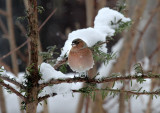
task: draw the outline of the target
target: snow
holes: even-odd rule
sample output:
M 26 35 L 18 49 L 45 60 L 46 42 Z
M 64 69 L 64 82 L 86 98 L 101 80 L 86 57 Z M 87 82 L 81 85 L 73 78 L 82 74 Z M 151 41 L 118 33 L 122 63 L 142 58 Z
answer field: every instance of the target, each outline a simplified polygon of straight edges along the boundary
M 116 59 L 114 59 L 110 61 L 108 62 L 110 63 L 106 64 L 102 63 L 100 68 L 98 69 L 99 75 L 95 77 L 97 78 L 94 79 L 99 79 L 107 77 L 109 75 L 114 63 L 116 62 Z M 124 42 L 124 39 L 123 38 L 121 39 L 116 43 L 118 44 L 115 44 L 112 48 L 112 52 L 115 53 L 116 53 L 116 57 L 118 58 L 119 54 Z
M 111 8 L 105 7 L 107 8 L 103 8 L 99 10 L 97 16 L 95 18 L 94 25 L 94 29 L 98 30 L 100 32 L 106 36 L 108 36 L 109 37 L 114 35 L 115 31 L 115 29 L 119 27 L 118 24 L 114 25 L 111 24 L 111 20 L 113 23 L 117 23 L 121 18 L 122 22 L 126 22 L 131 21 L 130 18 L 128 18 L 124 17 L 124 15 L 115 10 L 109 9 Z
M 69 33 L 67 41 L 66 41 L 64 46 L 61 52 L 61 54 L 58 60 L 61 60 L 61 56 L 62 58 L 64 55 L 68 55 L 69 51 L 71 48 L 71 44 L 73 40 L 79 38 L 86 42 L 86 44 L 90 47 L 91 47 L 97 43 L 99 41 L 100 41 L 104 42 L 106 39 L 106 37 L 110 37 L 114 35 L 116 27 L 117 28 L 118 28 L 118 24 L 111 25 L 111 21 L 115 23 L 116 23 L 121 19 L 122 22 L 126 22 L 131 21 L 130 18 L 127 18 L 125 17 L 120 13 L 107 7 L 104 8 L 100 9 L 96 17 L 95 16 L 94 26 L 93 28 L 91 27 L 77 30 L 70 33 Z M 105 53 L 107 50 L 105 47 L 105 44 L 104 44 L 102 49 Z
M 4 67 L 3 65 L 0 69 L 0 75 L 6 75 L 6 69 L 5 71 Z
M 40 72 L 42 75 L 42 80 L 39 81 L 39 83 L 46 82 L 51 79 L 60 79 L 71 78 L 67 76 L 61 72 L 54 69 L 50 64 L 46 63 L 43 62 L 40 66 Z

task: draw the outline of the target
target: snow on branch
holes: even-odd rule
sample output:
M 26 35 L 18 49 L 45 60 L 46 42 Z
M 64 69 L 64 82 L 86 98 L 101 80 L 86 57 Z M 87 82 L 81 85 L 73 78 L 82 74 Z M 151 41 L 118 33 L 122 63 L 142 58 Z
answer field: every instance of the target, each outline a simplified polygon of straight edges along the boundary
M 91 79 L 87 78 L 76 77 L 72 78 L 60 79 L 52 79 L 45 83 L 40 84 L 40 87 L 38 88 L 42 89 L 47 86 L 55 84 L 68 83 L 84 82 L 89 83 L 98 83 L 113 82 L 127 80 L 137 80 L 137 82 L 141 82 L 140 83 L 146 80 L 143 79 L 159 78 L 160 80 L 160 75 L 152 75 L 154 74 L 150 75 L 144 74 L 145 75 L 137 76 L 139 75 L 129 76 L 112 76 L 100 79 L 93 79 L 95 78 Z
M 23 100 L 26 101 L 26 98 L 20 93 L 15 89 L 8 84 L 7 84 L 2 81 L 0 81 L 0 85 L 1 85 L 7 88 L 8 91 L 9 89 L 9 92 L 13 92 L 14 93 L 18 96 Z
M 23 85 L 16 81 L 16 79 L 12 78 L 8 77 L 10 76 L 4 75 L 6 76 L 0 76 L 0 80 L 1 79 L 5 81 L 9 82 L 17 86 L 18 87 L 23 88 L 21 89 L 25 89 L 25 87 Z
M 50 94 L 46 94 L 45 96 L 41 97 L 38 98 L 38 102 L 40 102 L 47 99 L 47 98 L 52 97 L 57 95 L 57 93 L 54 93 Z
M 18 79 L 16 77 L 12 77 L 12 78 L 6 74 L 6 71 L 3 66 L 2 68 L 1 66 L 0 71 L 0 81 L 4 82 L 3 81 L 3 80 L 13 84 L 16 86 L 22 88 L 20 89 L 25 89 L 25 87 L 15 79 Z

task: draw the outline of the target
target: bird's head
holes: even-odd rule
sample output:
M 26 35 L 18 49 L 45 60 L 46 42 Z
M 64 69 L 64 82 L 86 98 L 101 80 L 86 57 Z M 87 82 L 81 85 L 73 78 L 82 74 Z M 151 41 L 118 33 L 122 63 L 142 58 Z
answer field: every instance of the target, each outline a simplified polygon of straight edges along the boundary
M 78 39 L 73 40 L 71 46 L 72 44 L 72 49 L 76 50 L 86 48 L 87 46 L 87 44 L 82 40 L 78 38 Z

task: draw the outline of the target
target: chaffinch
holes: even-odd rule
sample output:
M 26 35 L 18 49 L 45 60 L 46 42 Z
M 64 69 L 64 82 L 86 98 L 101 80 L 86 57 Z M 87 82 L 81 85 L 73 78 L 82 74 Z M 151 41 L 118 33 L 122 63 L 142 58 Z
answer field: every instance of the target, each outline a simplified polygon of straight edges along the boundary
M 94 63 L 92 52 L 88 47 L 86 43 L 82 40 L 80 39 L 76 39 L 72 41 L 72 47 L 69 53 L 68 57 L 68 61 L 69 65 L 72 70 L 80 73 L 82 72 L 86 72 L 93 67 Z

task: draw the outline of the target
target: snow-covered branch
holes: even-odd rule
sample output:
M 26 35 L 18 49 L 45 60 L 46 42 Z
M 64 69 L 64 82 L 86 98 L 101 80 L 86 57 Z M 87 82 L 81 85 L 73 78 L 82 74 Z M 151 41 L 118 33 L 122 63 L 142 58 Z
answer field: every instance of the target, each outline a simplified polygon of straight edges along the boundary
M 0 81 L 0 85 L 4 86 L 5 87 L 10 91 L 14 93 L 24 101 L 26 101 L 26 98 L 20 93 L 15 89 L 8 84 L 7 84 L 2 81 Z
M 113 77 L 115 76 L 111 77 L 108 77 L 100 79 L 102 80 L 98 79 L 96 79 L 92 78 L 94 79 L 84 78 L 78 77 L 63 79 L 52 79 L 45 83 L 40 84 L 39 88 L 42 89 L 47 86 L 56 84 L 67 83 L 74 83 L 79 82 L 94 83 L 98 83 L 113 82 L 127 80 L 137 80 L 141 81 L 141 80 L 143 81 L 144 79 L 159 78 L 160 80 L 160 75 L 157 74 L 153 75 L 154 74 L 150 75 L 144 74 L 145 75 L 137 76 L 139 75 L 129 76 L 119 76 Z
M 13 78 L 9 78 L 11 77 L 4 75 L 6 76 L 0 76 L 0 79 L 4 80 L 13 84 L 16 85 L 16 86 L 22 88 L 20 89 L 25 89 L 25 87 L 23 85 L 16 81 L 17 80 Z
M 53 93 L 51 94 L 46 94 L 45 96 L 41 97 L 38 98 L 38 102 L 40 102 L 50 97 L 56 96 L 57 94 L 58 93 Z
M 75 92 L 82 93 L 86 93 L 98 91 L 109 91 L 115 93 L 119 93 L 117 94 L 121 93 L 125 93 L 131 95 L 138 95 L 136 96 L 143 95 L 159 95 L 160 93 L 160 91 L 156 91 L 150 92 L 145 91 L 141 92 L 137 91 L 138 92 L 134 91 L 127 90 L 117 89 L 112 89 L 108 88 L 102 89 L 94 88 L 96 89 L 85 90 L 87 91 L 83 90 L 83 92 L 80 88 L 80 90 L 72 90 L 75 94 Z

